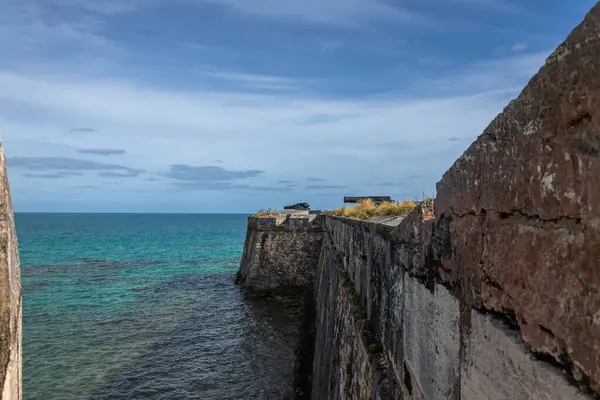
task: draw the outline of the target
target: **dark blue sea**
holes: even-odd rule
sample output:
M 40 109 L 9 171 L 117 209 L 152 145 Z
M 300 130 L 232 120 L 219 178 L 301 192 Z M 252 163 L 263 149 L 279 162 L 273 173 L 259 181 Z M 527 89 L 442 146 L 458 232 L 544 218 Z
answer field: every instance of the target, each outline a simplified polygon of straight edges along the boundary
M 297 317 L 290 311 L 263 300 L 245 298 L 233 281 L 243 247 L 247 215 L 25 214 L 16 214 L 16 223 L 20 250 L 23 293 L 23 388 L 25 400 L 120 399 L 281 399 L 291 379 Z

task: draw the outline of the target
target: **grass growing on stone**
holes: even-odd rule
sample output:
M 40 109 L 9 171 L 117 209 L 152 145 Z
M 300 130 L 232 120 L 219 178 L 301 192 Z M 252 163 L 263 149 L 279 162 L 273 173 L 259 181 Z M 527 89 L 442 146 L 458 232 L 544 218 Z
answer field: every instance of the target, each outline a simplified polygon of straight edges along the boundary
M 268 209 L 266 210 L 262 210 L 262 209 L 252 214 L 252 216 L 257 217 L 274 217 L 280 214 L 279 212 Z
M 340 266 L 342 279 L 342 284 L 348 289 L 352 304 L 354 307 L 354 315 L 361 328 L 363 336 L 368 344 L 367 349 L 368 352 L 373 355 L 380 355 L 383 349 L 379 339 L 374 329 L 372 321 L 369 317 L 366 309 L 362 301 L 360 294 L 355 291 L 353 283 L 348 271 L 342 262 L 340 262 Z
M 331 215 L 367 220 L 377 216 L 402 216 L 407 214 L 415 208 L 419 204 L 415 201 L 406 200 L 398 203 L 384 202 L 376 205 L 371 199 L 361 200 L 355 207 L 346 207 L 345 205 L 332 211 Z

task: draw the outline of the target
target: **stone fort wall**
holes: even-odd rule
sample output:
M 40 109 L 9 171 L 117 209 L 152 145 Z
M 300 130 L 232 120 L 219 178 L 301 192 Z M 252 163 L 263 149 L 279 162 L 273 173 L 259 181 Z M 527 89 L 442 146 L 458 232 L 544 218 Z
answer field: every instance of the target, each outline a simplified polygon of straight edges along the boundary
M 315 222 L 305 221 L 302 229 L 294 230 L 278 220 L 251 221 L 241 269 L 248 287 L 267 291 L 281 284 L 310 285 L 310 323 L 306 323 L 312 345 L 303 348 L 311 353 L 310 368 L 302 367 L 304 387 L 297 387 L 296 398 L 333 399 L 575 399 L 600 398 L 600 73 L 600 5 L 595 5 L 583 21 L 553 53 L 516 99 L 511 101 L 438 182 L 436 202 L 424 203 L 402 220 L 362 221 L 322 215 Z

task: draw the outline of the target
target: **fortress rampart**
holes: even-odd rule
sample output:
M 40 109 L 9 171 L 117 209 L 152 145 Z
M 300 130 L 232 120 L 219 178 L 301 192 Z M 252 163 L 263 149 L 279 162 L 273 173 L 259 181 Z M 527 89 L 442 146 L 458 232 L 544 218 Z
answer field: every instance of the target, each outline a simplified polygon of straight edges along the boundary
M 301 366 L 296 368 L 304 374 L 296 391 L 296 398 L 335 399 L 577 399 L 600 398 L 600 73 L 600 5 L 596 5 L 583 21 L 553 53 L 516 99 L 510 102 L 437 183 L 437 200 L 423 203 L 405 217 L 363 221 L 324 215 L 303 223 L 249 219 L 249 232 L 238 281 L 248 289 L 264 291 L 288 285 L 308 288 L 306 331 L 301 336 Z

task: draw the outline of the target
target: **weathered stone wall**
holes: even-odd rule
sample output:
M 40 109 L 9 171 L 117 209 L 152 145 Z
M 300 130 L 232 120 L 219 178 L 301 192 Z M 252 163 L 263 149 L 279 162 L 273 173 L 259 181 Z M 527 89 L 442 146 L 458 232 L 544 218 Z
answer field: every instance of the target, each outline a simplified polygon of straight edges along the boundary
M 328 236 L 324 243 L 317 272 L 315 298 L 315 327 L 316 333 L 314 351 L 312 390 L 311 399 L 395 399 L 400 395 L 398 386 L 388 379 L 388 372 L 377 341 L 371 333 L 370 322 L 365 308 L 359 297 L 355 292 L 348 274 L 347 260 L 342 253 L 338 252 Z
M 351 399 L 583 399 L 592 397 L 574 383 L 571 375 L 556 364 L 534 354 L 505 315 L 472 308 L 467 310 L 455 286 L 447 284 L 435 273 L 440 264 L 435 255 L 445 244 L 435 233 L 437 221 L 430 218 L 432 203 L 422 205 L 396 225 L 329 217 L 324 221 L 327 234 L 323 244 L 316 282 L 316 334 L 312 398 Z
M 335 252 L 327 251 L 322 258 L 318 269 L 317 302 L 316 307 L 317 311 L 315 324 L 317 334 L 315 348 L 314 364 L 320 367 L 315 371 L 312 390 L 312 398 L 317 398 L 321 394 L 327 394 L 327 398 L 333 399 L 367 398 L 374 392 L 372 370 L 366 346 L 362 340 L 361 329 L 354 315 L 354 307 L 352 303 L 349 288 L 343 285 L 341 268 L 330 268 L 337 262 Z
M 549 58 L 539 72 L 438 182 L 437 202 L 425 202 L 403 219 L 364 221 L 325 216 L 320 221 L 323 236 L 314 288 L 314 333 L 314 354 L 311 373 L 312 399 L 600 399 L 600 3 Z M 310 258 L 309 249 L 294 243 L 302 252 L 287 252 L 277 264 L 295 268 Z M 249 231 L 251 246 L 270 249 L 269 258 L 286 246 L 264 244 Z M 254 259 L 249 252 L 248 270 L 260 270 L 268 258 Z M 260 272 L 257 285 L 269 290 L 272 280 Z M 319 251 L 316 241 L 310 248 Z M 285 270 L 273 274 L 285 276 Z
M 331 262 L 325 269 L 347 271 L 354 290 L 369 317 L 374 336 L 380 341 L 391 386 L 401 385 L 405 398 L 444 399 L 571 399 L 600 397 L 600 5 L 596 5 L 520 94 L 455 163 L 439 182 L 434 219 L 417 210 L 394 228 L 379 224 L 328 218 L 325 224 L 332 243 L 327 242 L 324 251 L 342 254 L 343 262 Z M 345 386 L 345 376 L 359 376 L 365 360 L 350 364 L 339 363 L 339 354 L 358 353 L 354 342 L 324 341 L 342 348 L 332 350 L 318 342 L 314 353 L 326 352 L 314 362 L 314 383 L 328 377 L 329 385 L 314 385 L 313 398 L 364 398 Z M 346 316 L 343 299 L 325 301 L 318 296 L 336 291 L 339 298 L 348 295 L 321 279 L 336 275 L 333 271 L 318 274 L 317 315 L 332 314 L 317 324 L 317 338 L 349 330 L 357 321 Z M 374 382 L 364 382 L 365 387 L 373 387 Z
M 464 309 L 465 331 L 477 332 L 478 325 L 468 310 L 474 308 L 486 313 L 498 313 L 507 317 L 519 336 L 537 357 L 556 364 L 581 385 L 596 393 L 600 391 L 600 5 L 598 3 L 560 47 L 549 56 L 544 66 L 521 93 L 454 164 L 439 183 L 435 217 L 444 228 L 438 234 L 447 246 L 439 253 L 441 281 L 454 287 Z M 470 366 L 464 373 L 483 373 L 477 366 Z
M 239 270 L 236 276 L 236 282 L 240 284 L 246 289 L 257 294 L 283 295 L 300 294 L 308 284 L 313 283 L 323 236 L 322 216 L 301 213 L 299 214 L 282 214 L 272 217 L 249 217 L 245 244 Z
M 2 400 L 22 400 L 22 392 L 21 388 L 22 376 L 21 366 L 22 362 L 22 295 L 20 283 L 19 255 L 14 225 L 14 220 L 6 167 L 6 161 L 4 152 L 0 144 L 0 383 L 2 383 Z

